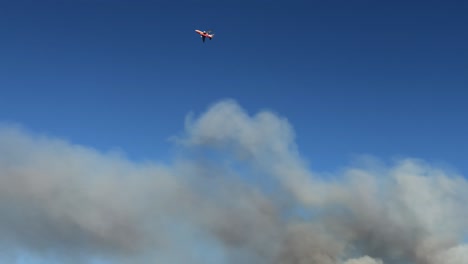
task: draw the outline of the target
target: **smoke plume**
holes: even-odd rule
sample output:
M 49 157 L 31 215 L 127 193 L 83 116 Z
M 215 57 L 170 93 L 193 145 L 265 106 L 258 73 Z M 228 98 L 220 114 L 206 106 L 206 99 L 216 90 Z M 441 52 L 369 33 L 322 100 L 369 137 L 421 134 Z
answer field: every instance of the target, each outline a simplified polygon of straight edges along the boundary
M 368 157 L 337 172 L 324 174 L 312 171 L 296 147 L 294 131 L 286 119 L 269 111 L 263 111 L 251 116 L 231 99 L 215 103 L 199 117 L 189 116 L 184 132 L 173 139 L 178 152 L 170 164 L 132 161 L 120 153 L 106 153 L 60 139 L 31 133 L 21 128 L 8 125 L 0 126 L 0 259 L 14 259 L 25 252 L 39 258 L 67 263 L 92 263 L 98 259 L 118 264 L 137 263 L 161 263 L 344 264 L 468 264 L 468 245 L 463 243 L 468 226 L 468 182 L 462 176 L 417 159 L 407 158 L 388 164 Z

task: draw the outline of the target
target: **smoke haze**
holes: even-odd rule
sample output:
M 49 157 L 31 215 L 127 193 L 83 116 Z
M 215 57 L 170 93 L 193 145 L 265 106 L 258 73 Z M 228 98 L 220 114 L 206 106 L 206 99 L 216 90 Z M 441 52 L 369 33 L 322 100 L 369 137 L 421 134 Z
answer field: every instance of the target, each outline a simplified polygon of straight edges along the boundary
M 18 251 L 66 263 L 91 263 L 96 259 L 105 259 L 118 264 L 136 263 L 309 264 L 468 264 L 468 245 L 463 242 L 468 226 L 468 182 L 462 176 L 417 159 L 404 159 L 388 164 L 369 157 L 338 172 L 325 175 L 312 171 L 296 147 L 294 130 L 286 119 L 267 110 L 251 116 L 233 100 L 224 100 L 213 105 L 200 116 L 189 116 L 183 133 L 173 139 L 179 152 L 170 164 L 132 161 L 119 153 L 105 153 L 56 138 L 33 134 L 21 128 L 9 125 L 0 126 L 0 257 L 13 259 Z

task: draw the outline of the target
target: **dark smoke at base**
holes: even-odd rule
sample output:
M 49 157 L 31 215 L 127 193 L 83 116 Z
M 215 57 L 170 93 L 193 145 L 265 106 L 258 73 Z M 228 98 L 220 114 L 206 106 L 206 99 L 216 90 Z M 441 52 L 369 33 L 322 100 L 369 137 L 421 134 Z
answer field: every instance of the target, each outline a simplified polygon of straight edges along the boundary
M 468 245 L 463 244 L 463 237 L 467 230 L 468 184 L 463 177 L 415 159 L 403 159 L 390 166 L 366 157 L 361 164 L 354 164 L 333 175 L 323 176 L 310 170 L 298 151 L 294 141 L 294 133 L 287 120 L 266 110 L 251 116 L 232 100 L 226 100 L 213 105 L 201 116 L 187 120 L 184 134 L 173 139 L 182 154 L 171 165 L 154 162 L 141 163 L 133 162 L 118 153 L 104 153 L 55 138 L 36 135 L 7 124 L 0 129 L 0 256 L 11 257 L 19 249 L 47 259 L 52 256 L 66 263 L 91 263 L 94 258 L 108 259 L 113 263 L 191 263 L 330 264 L 468 264 Z

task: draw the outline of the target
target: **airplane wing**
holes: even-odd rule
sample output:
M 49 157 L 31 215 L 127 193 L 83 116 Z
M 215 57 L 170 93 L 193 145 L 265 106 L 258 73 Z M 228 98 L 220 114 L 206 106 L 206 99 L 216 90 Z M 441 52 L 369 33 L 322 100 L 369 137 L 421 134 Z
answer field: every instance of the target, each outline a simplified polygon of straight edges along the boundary
M 207 37 L 203 36 L 202 37 L 202 41 L 205 42 L 205 38 Z

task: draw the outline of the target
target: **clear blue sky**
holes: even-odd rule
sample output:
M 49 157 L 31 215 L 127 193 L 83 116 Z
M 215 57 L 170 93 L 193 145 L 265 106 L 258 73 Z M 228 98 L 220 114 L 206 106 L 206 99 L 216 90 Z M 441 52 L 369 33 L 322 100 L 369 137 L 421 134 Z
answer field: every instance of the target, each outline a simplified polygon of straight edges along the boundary
M 102 150 L 120 148 L 132 159 L 167 159 L 171 145 L 167 138 L 183 130 L 185 115 L 190 111 L 201 112 L 220 99 L 232 98 L 251 113 L 264 109 L 269 109 L 287 118 L 295 130 L 300 151 L 315 170 L 333 170 L 346 165 L 354 154 L 370 154 L 387 160 L 399 155 L 422 158 L 432 162 L 446 162 L 468 176 L 468 29 L 468 1 L 216 1 L 43 0 L 39 1 L 0 1 L 0 122 L 18 123 L 33 131 L 60 137 Z M 202 43 L 194 29 L 213 29 L 216 35 L 213 40 Z
M 302 2 L 254 1 L 173 1 L 120 1 L 90 0 L 48 1 L 5 1 L 0 3 L 0 121 L 19 123 L 36 132 L 43 132 L 104 150 L 118 146 L 134 159 L 164 158 L 170 146 L 166 138 L 182 130 L 184 116 L 190 111 L 200 112 L 219 99 L 233 98 L 252 113 L 266 107 L 289 119 L 296 131 L 299 148 L 317 169 L 331 169 L 345 164 L 353 154 L 371 154 L 383 158 L 410 156 L 436 161 L 444 161 L 467 173 L 468 141 L 467 103 L 468 95 L 468 9 L 466 1 L 313 1 Z M 203 44 L 193 29 L 214 29 L 216 38 Z

